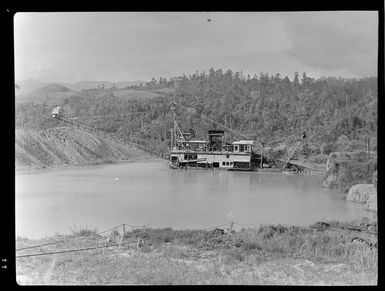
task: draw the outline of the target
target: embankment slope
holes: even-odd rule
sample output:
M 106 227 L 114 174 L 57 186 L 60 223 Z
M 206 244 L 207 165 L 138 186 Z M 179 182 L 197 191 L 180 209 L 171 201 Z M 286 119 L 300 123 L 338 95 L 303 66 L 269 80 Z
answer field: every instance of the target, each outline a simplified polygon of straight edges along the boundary
M 37 131 L 15 130 L 15 166 L 17 170 L 22 169 L 45 168 L 76 165 L 82 165 L 123 161 L 132 161 L 152 158 L 149 154 L 141 150 L 131 146 L 125 145 L 103 138 L 82 130 L 65 127 L 61 127 L 37 132 Z

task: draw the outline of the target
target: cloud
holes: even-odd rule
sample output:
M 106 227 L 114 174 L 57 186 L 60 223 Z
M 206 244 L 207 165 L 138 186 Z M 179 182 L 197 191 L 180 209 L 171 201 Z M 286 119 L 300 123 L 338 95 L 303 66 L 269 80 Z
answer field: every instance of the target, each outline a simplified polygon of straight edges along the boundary
M 377 12 L 371 12 L 240 12 L 190 12 L 166 13 L 135 12 L 131 13 L 31 13 L 17 14 L 15 18 L 15 61 L 16 73 L 22 78 L 37 78 L 41 80 L 76 81 L 80 78 L 93 79 L 145 79 L 149 80 L 153 77 L 167 77 L 207 70 L 211 67 L 248 72 L 252 75 L 261 71 L 274 74 L 293 75 L 294 71 L 303 72 L 310 72 L 314 75 L 330 75 L 341 74 L 346 77 L 351 77 L 376 74 L 377 58 Z M 213 20 L 207 23 L 207 17 Z
M 285 50 L 287 55 L 296 59 L 303 64 L 311 68 L 316 68 L 327 71 L 346 71 L 353 75 L 359 76 L 368 75 L 376 75 L 378 42 L 377 38 L 378 20 L 378 16 L 376 12 L 323 12 L 291 13 L 280 16 L 292 44 L 291 48 Z

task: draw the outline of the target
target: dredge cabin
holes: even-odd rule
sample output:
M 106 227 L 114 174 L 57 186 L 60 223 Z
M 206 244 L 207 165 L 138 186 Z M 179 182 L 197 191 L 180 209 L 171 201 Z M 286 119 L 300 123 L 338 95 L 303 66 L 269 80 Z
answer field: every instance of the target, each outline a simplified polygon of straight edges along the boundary
M 177 138 L 176 134 L 172 135 L 170 155 L 170 166 L 173 168 L 187 167 L 204 168 L 215 168 L 227 170 L 241 170 L 248 171 L 252 169 L 253 140 L 243 140 L 235 141 L 229 144 L 225 142 L 225 134 L 223 130 L 208 130 L 208 140 L 191 140 L 189 134 L 183 133 Z

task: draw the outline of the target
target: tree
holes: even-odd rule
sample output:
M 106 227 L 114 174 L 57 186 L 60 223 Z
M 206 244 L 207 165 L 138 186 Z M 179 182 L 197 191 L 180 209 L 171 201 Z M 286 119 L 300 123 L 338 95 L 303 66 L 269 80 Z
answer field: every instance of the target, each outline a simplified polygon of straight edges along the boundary
M 300 88 L 299 77 L 299 76 L 298 72 L 295 72 L 293 81 L 293 85 L 295 89 L 299 89 Z
M 82 122 L 106 130 L 114 130 L 122 136 L 135 137 L 150 146 L 159 139 L 164 139 L 166 134 L 159 135 L 158 130 L 169 130 L 172 126 L 172 115 L 168 106 L 174 100 L 184 105 L 197 108 L 199 112 L 188 113 L 182 110 L 178 111 L 178 121 L 183 129 L 194 128 L 198 137 L 202 137 L 211 126 L 199 113 L 207 116 L 235 130 L 257 134 L 285 136 L 292 132 L 299 133 L 302 118 L 303 128 L 312 129 L 309 140 L 328 142 L 336 141 L 343 133 L 351 138 L 361 138 L 365 135 L 376 138 L 378 119 L 377 87 L 376 78 L 351 79 L 325 78 L 315 80 L 303 74 L 300 83 L 297 71 L 292 83 L 287 76 L 283 78 L 278 74 L 269 75 L 261 72 L 258 77 L 254 74 L 253 78 L 240 78 L 240 73 L 228 70 L 223 75 L 221 69 L 210 68 L 207 74 L 197 73 L 189 79 L 185 75 L 171 79 L 161 78 L 157 82 L 154 77 L 141 88 L 144 90 L 171 87 L 178 81 L 175 93 L 161 95 L 150 100 L 129 100 L 120 97 L 110 98 L 108 91 L 100 96 L 90 91 L 79 96 L 74 96 L 62 101 L 77 116 L 81 116 Z M 53 127 L 53 125 L 43 120 L 34 104 L 16 106 L 17 125 L 21 124 L 21 119 L 23 115 L 25 128 Z M 93 118 L 99 115 L 109 115 L 108 120 Z M 140 115 L 123 116 L 130 112 L 144 112 Z M 160 124 L 162 127 L 146 126 L 146 124 Z

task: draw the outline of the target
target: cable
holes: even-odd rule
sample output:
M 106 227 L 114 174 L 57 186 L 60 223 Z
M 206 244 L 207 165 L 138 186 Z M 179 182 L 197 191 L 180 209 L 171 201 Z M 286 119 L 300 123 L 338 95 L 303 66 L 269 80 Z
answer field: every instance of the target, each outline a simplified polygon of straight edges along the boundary
M 123 225 L 124 224 L 120 224 L 116 226 L 107 230 L 100 232 L 96 233 L 99 234 L 106 233 L 106 232 L 116 229 L 118 227 Z
M 71 120 L 71 121 L 63 117 L 57 117 L 55 118 L 70 125 L 74 127 L 78 127 L 86 131 L 88 131 L 109 140 L 122 144 L 126 146 L 134 146 L 140 149 L 153 155 L 159 156 L 159 154 L 154 152 L 146 147 L 131 141 L 131 140 L 127 141 L 119 140 L 121 139 L 114 136 L 114 135 L 102 132 L 79 122 Z M 160 157 L 167 160 L 169 160 L 168 159 L 164 157 Z
M 215 229 L 219 227 L 222 227 L 231 223 L 232 222 L 227 222 L 229 223 L 226 223 L 219 225 L 214 226 L 205 228 L 200 229 L 202 230 L 210 230 Z
M 44 244 L 36 245 L 28 247 L 17 249 L 16 250 L 16 251 L 20 251 L 28 249 L 31 249 L 44 246 L 51 245 L 59 243 L 66 241 L 69 241 L 80 237 L 73 237 L 71 238 L 67 238 L 67 239 L 54 242 Z M 101 232 L 95 233 L 98 235 L 112 230 L 121 225 L 118 225 L 110 229 Z
M 137 227 L 140 228 L 148 227 L 150 225 L 146 226 L 148 225 L 133 225 L 125 223 L 124 225 L 126 225 L 133 228 Z
M 144 114 L 147 112 L 134 112 L 130 113 L 121 115 L 123 114 L 118 114 L 112 115 L 114 114 L 106 115 L 92 115 L 89 117 L 93 118 L 104 117 L 109 117 L 113 116 L 114 117 L 119 118 L 127 116 L 130 116 L 138 114 Z
M 186 106 L 179 103 L 175 102 L 176 103 L 182 107 L 189 109 L 192 109 L 199 113 L 200 116 L 214 123 L 227 129 L 228 130 L 233 132 L 243 137 L 248 139 L 252 139 L 252 138 L 234 130 L 218 122 L 217 122 L 210 118 L 202 114 L 196 109 L 195 108 Z M 270 141 L 263 143 L 267 144 L 275 142 L 282 140 L 288 139 L 294 136 L 296 136 L 296 134 L 293 134 L 286 137 Z
M 59 251 L 55 252 L 41 253 L 30 254 L 26 255 L 22 255 L 16 256 L 16 258 L 29 257 L 46 255 L 50 255 L 63 253 L 67 253 L 84 251 L 88 250 L 104 248 L 111 247 L 119 246 L 119 245 L 119 244 L 114 244 L 115 245 L 110 245 L 95 247 L 91 247 L 78 249 L 74 249 Z M 127 243 L 121 243 L 120 245 L 124 245 L 125 245 L 137 242 L 137 240 L 133 240 L 135 241 L 125 242 Z M 144 241 L 149 239 L 140 239 L 143 241 Z
M 201 117 L 210 121 L 214 123 L 227 129 L 228 130 L 233 132 L 245 138 L 249 139 L 251 138 L 247 136 L 228 127 L 218 122 L 217 122 L 210 118 L 198 112 L 198 110 L 194 108 L 183 105 L 179 103 L 176 103 L 182 107 L 195 110 L 195 111 L 199 113 Z
M 65 240 L 61 240 L 59 241 L 54 242 L 38 245 L 32 246 L 19 249 L 16 249 L 16 251 L 26 250 L 27 249 L 31 249 L 44 246 L 56 244 L 62 242 L 66 241 Z

